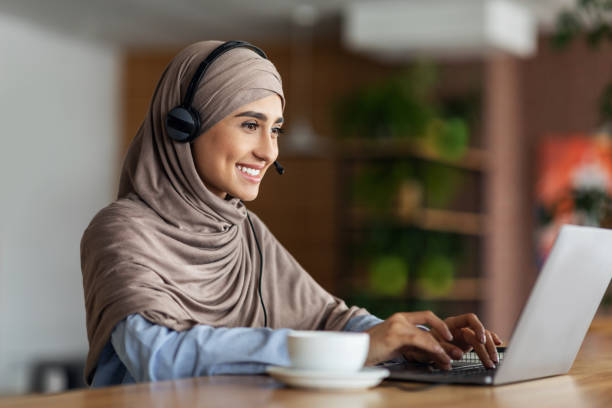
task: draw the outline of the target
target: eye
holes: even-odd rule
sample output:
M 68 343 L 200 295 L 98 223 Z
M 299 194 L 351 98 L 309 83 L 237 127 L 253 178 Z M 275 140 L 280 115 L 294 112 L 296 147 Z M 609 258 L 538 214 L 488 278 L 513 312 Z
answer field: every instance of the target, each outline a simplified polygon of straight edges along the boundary
M 258 130 L 257 129 L 259 125 L 256 122 L 252 121 L 247 121 L 249 122 L 243 122 L 241 126 L 246 129 L 252 131 Z
M 284 131 L 281 127 L 273 127 L 272 129 L 272 133 L 273 133 L 277 136 L 283 135 Z

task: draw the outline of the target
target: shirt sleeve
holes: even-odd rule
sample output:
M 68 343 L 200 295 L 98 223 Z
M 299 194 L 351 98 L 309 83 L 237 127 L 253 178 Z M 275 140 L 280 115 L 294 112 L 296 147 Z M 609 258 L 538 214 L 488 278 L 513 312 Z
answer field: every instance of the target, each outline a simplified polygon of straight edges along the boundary
M 370 314 L 356 316 L 350 319 L 347 323 L 343 329 L 343 331 L 354 332 L 362 332 L 367 330 L 374 326 L 383 322 L 383 320 L 375 316 Z
M 204 325 L 198 325 L 188 330 L 179 332 L 151 323 L 138 314 L 134 314 L 117 324 L 111 336 L 113 348 L 136 382 L 165 380 L 205 375 L 228 374 L 251 374 L 264 373 L 267 365 L 277 365 L 286 366 L 290 364 L 287 349 L 287 335 L 290 329 L 244 328 L 215 328 Z
M 111 336 L 111 343 L 116 354 L 125 367 L 131 378 L 136 382 L 155 381 L 205 375 L 234 374 L 254 374 L 263 373 L 268 365 L 290 366 L 287 350 L 287 335 L 290 329 L 242 328 L 215 328 L 204 325 L 198 325 L 187 331 L 178 332 L 150 322 L 138 314 L 133 314 L 117 324 Z M 346 331 L 363 331 L 383 321 L 372 315 L 360 315 L 352 318 L 342 330 Z M 98 367 L 102 372 L 104 367 Z

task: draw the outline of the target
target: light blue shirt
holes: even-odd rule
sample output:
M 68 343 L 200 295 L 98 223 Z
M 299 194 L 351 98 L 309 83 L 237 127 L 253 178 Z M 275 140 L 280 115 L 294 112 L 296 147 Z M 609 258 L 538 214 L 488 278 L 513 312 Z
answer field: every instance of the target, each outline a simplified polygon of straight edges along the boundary
M 97 387 L 138 382 L 157 381 L 197 376 L 227 374 L 256 374 L 263 373 L 268 365 L 288 366 L 287 335 L 290 329 L 244 328 L 216 328 L 205 325 L 197 325 L 189 330 L 179 332 L 151 323 L 138 314 L 132 314 L 116 325 L 109 341 L 101 352 L 91 387 Z M 343 330 L 354 332 L 364 331 L 383 321 L 372 315 L 362 315 L 351 318 Z

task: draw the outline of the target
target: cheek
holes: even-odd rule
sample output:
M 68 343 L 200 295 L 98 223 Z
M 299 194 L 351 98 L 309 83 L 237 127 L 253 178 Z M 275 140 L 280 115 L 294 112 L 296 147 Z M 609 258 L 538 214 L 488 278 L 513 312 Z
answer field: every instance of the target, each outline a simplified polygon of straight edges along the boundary
M 214 177 L 213 172 L 218 177 L 233 169 L 238 162 L 251 160 L 251 153 L 254 147 L 251 139 L 241 134 L 235 129 L 224 127 L 208 134 L 204 134 L 199 137 L 207 137 L 203 140 L 196 139 L 194 154 L 194 158 L 199 169 L 205 173 Z M 275 142 L 275 149 L 278 153 L 278 148 Z
M 192 152 L 195 166 L 198 173 L 202 179 L 209 182 L 215 179 L 215 175 L 218 174 L 221 168 L 221 158 L 217 153 L 219 149 L 212 139 L 206 140 L 197 140 L 196 144 L 193 145 Z M 205 136 L 204 134 L 199 137 Z
M 222 145 L 218 146 L 219 152 L 228 165 L 234 165 L 238 162 L 245 160 L 249 160 L 254 147 L 247 138 L 242 137 L 227 137 L 227 138 Z
M 231 150 L 231 145 L 228 141 L 216 134 L 211 135 L 201 135 L 204 136 L 209 136 L 207 140 L 204 140 L 196 146 L 196 150 L 197 160 L 201 166 L 206 168 L 217 167 L 229 160 L 232 155 Z

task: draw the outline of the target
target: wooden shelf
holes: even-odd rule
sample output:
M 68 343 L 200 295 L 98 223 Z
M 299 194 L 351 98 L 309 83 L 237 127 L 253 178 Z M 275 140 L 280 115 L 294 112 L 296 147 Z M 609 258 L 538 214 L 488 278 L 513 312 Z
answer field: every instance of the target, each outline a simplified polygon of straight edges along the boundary
M 460 234 L 467 235 L 482 235 L 484 230 L 485 220 L 485 216 L 479 213 L 463 212 L 447 210 L 429 209 L 420 209 L 416 213 L 409 217 L 401 216 L 387 213 L 383 214 L 375 214 L 361 208 L 353 208 L 351 211 L 351 216 L 356 226 L 363 227 L 372 222 L 377 221 L 387 221 L 401 225 L 414 227 L 425 230 Z
M 421 229 L 445 232 L 451 232 L 468 235 L 480 235 L 483 233 L 484 219 L 484 215 L 477 213 L 461 212 L 444 210 L 428 209 L 422 210 L 422 217 L 414 221 Z
M 409 290 L 410 294 L 399 295 L 395 296 L 387 296 L 374 294 L 362 295 L 371 299 L 390 302 L 397 301 L 425 301 L 448 302 L 466 302 L 479 301 L 483 299 L 482 288 L 483 283 L 481 278 L 474 277 L 470 278 L 456 278 L 447 293 L 438 295 L 429 293 L 417 282 L 411 281 L 410 285 L 416 285 Z
M 376 140 L 362 139 L 348 139 L 336 143 L 335 148 L 339 157 L 347 159 L 370 159 L 394 157 L 412 157 L 473 171 L 483 171 L 486 167 L 486 153 L 484 150 L 475 148 L 468 148 L 465 154 L 459 159 L 453 159 L 442 156 L 436 151 L 425 143 L 413 140 L 391 139 L 380 139 Z
M 416 297 L 421 300 L 429 300 L 436 301 L 440 300 L 447 301 L 475 301 L 482 300 L 483 296 L 482 295 L 481 288 L 482 280 L 479 278 L 457 278 L 454 282 L 452 287 L 447 294 L 441 295 L 427 294 L 427 291 L 420 288 L 418 282 L 417 284 Z

